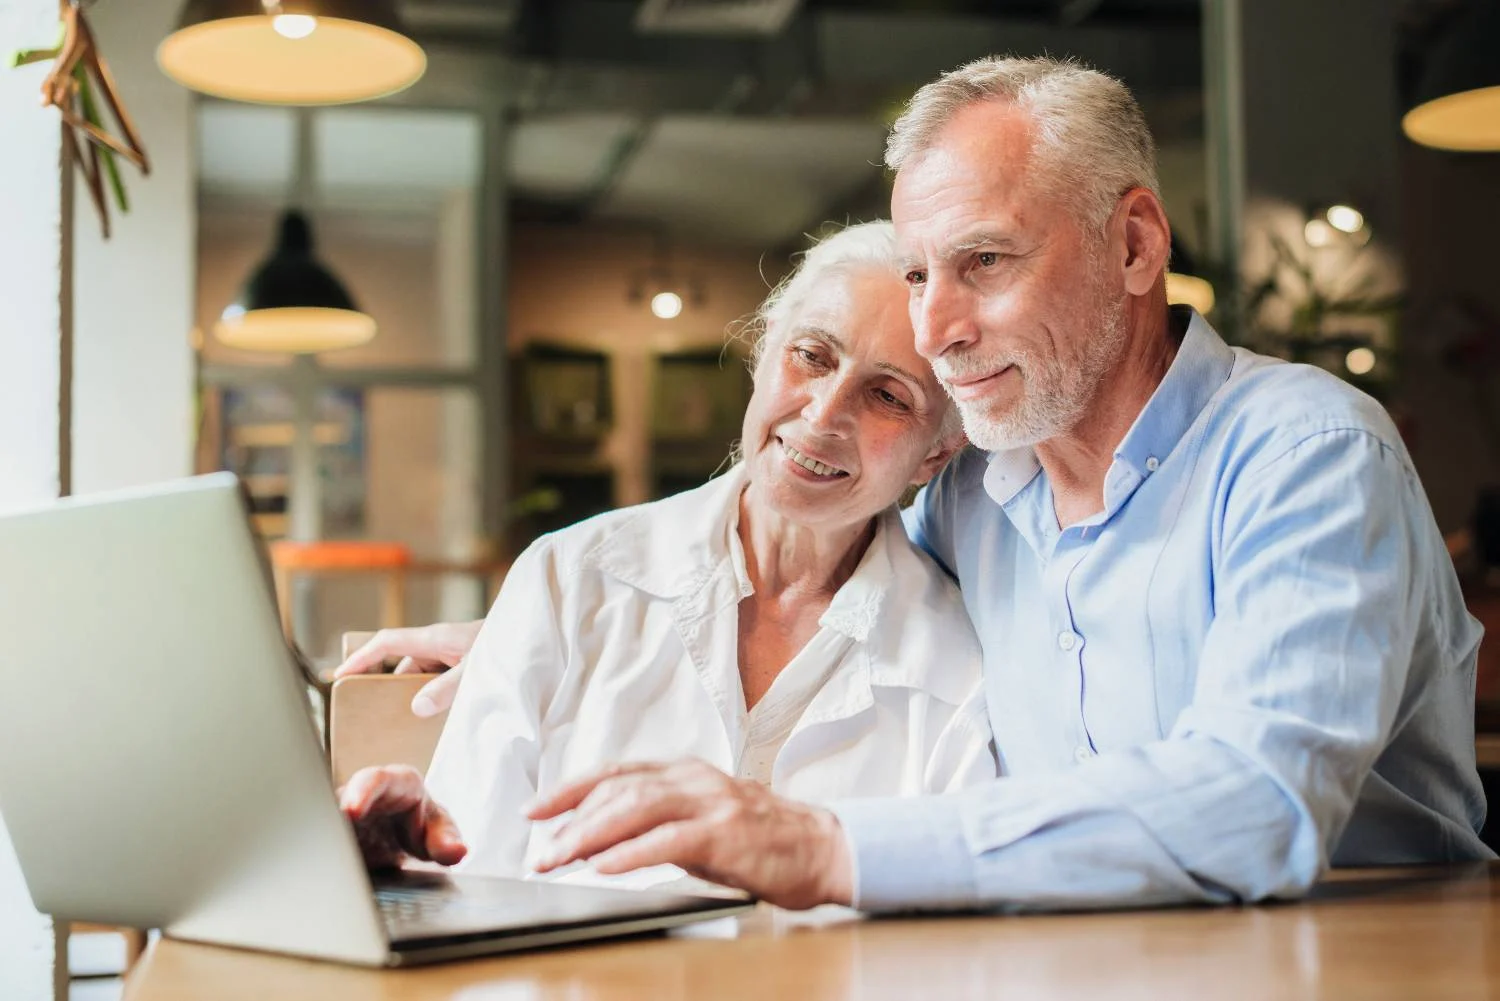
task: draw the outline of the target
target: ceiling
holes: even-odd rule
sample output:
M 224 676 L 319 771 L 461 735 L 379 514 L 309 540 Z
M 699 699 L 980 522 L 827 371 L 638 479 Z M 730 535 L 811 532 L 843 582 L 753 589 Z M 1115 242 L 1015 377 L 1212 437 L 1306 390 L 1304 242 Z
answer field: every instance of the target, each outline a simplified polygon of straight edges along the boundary
M 914 88 L 943 70 L 989 52 L 1070 52 L 1119 75 L 1134 87 L 1164 144 L 1202 141 L 1198 0 L 994 0 L 990 2 L 846 2 L 819 0 L 407 0 L 402 12 L 429 55 L 429 72 L 413 89 L 386 101 L 312 113 L 314 204 L 331 211 L 429 214 L 449 190 L 477 185 L 485 139 L 481 121 L 503 116 L 510 195 L 518 218 L 644 225 L 710 242 L 768 248 L 793 243 L 824 219 L 881 214 L 885 199 L 880 160 L 887 122 Z M 205 100 L 200 108 L 199 167 L 205 209 L 280 205 L 291 196 L 296 172 L 296 111 Z

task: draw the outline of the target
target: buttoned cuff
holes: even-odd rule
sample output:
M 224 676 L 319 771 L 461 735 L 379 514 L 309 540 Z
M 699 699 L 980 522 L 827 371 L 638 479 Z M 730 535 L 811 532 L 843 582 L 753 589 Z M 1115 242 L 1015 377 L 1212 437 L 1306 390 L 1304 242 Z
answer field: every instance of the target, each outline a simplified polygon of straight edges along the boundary
M 931 910 L 954 910 L 974 907 L 977 901 L 972 856 L 963 833 L 963 819 L 957 796 L 928 796 L 924 797 L 845 800 L 828 805 L 841 824 L 851 858 L 854 908 L 869 912 L 924 909 Z

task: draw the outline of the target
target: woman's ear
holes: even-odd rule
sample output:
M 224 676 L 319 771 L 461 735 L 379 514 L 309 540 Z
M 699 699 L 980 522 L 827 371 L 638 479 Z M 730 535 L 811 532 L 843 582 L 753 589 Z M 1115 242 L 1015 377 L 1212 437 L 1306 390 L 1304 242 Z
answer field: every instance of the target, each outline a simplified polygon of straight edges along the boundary
M 956 453 L 969 443 L 963 431 L 957 431 L 939 439 L 918 467 L 911 482 L 913 486 L 923 486 L 939 473 Z

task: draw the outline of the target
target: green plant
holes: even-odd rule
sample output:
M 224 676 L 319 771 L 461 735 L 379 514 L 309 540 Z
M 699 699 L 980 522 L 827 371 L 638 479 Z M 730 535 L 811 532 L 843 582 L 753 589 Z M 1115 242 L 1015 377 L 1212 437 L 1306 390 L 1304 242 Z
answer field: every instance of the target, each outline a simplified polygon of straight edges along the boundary
M 1402 293 L 1378 291 L 1379 276 L 1354 266 L 1353 258 L 1332 275 L 1319 276 L 1311 261 L 1295 252 L 1285 239 L 1273 233 L 1269 237 L 1274 257 L 1266 276 L 1247 287 L 1241 303 L 1242 315 L 1258 350 L 1296 361 L 1320 365 L 1380 397 L 1394 373 L 1390 365 L 1369 373 L 1351 374 L 1343 360 L 1356 348 L 1379 349 L 1388 356 L 1395 345 L 1399 315 L 1405 300 Z M 1286 319 L 1272 319 L 1279 312 Z
M 105 182 L 120 212 L 129 212 L 129 201 L 118 161 L 121 157 L 136 165 L 144 175 L 150 172 L 148 157 L 114 88 L 108 68 L 100 53 L 78 0 L 60 0 L 60 39 L 52 48 L 19 50 L 11 55 L 10 66 L 15 68 L 52 60 L 55 65 L 42 84 L 42 104 L 57 109 L 65 126 L 65 147 L 84 178 L 99 215 L 106 239 L 109 235 L 109 208 L 105 193 Z M 103 111 L 107 106 L 123 136 L 114 136 L 106 129 Z

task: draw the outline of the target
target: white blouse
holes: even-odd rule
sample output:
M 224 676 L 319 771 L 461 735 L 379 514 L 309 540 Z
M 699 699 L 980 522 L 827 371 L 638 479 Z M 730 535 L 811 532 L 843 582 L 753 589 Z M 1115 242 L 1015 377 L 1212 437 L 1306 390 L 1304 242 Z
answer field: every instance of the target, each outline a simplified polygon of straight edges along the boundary
M 737 531 L 742 466 L 717 480 L 667 499 L 598 516 L 539 539 L 516 560 L 474 645 L 428 773 L 428 790 L 452 815 L 470 850 L 460 868 L 488 875 L 526 875 L 548 845 L 546 825 L 529 823 L 518 810 L 532 796 L 612 763 L 697 756 L 729 773 L 768 782 L 779 793 L 806 801 L 943 792 L 995 777 L 997 769 L 980 681 L 981 650 L 955 585 L 909 541 L 895 508 L 883 513 L 866 555 L 819 620 L 820 629 L 777 678 L 752 713 L 746 712 L 737 663 L 739 601 L 753 593 Z

